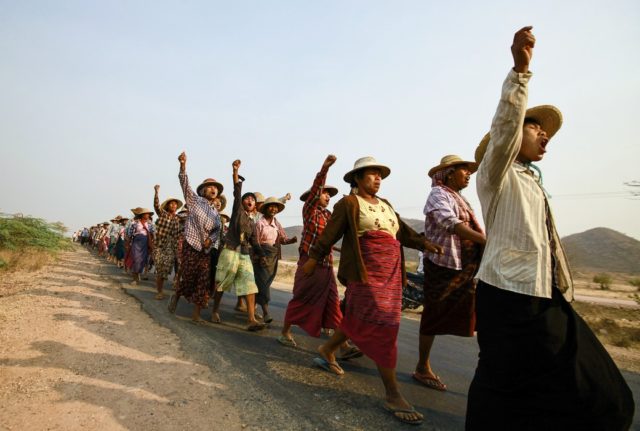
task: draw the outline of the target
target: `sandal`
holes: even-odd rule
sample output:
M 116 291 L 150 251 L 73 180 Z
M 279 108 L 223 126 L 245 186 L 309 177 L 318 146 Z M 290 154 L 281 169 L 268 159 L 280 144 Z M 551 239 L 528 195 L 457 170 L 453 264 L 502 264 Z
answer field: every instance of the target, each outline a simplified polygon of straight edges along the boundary
M 277 337 L 277 341 L 284 346 L 289 347 L 297 347 L 297 344 L 293 338 L 287 337 L 283 335 L 281 335 Z
M 158 300 L 163 300 L 165 297 L 164 293 L 158 293 L 155 295 L 155 299 Z
M 384 409 L 392 414 L 395 418 L 404 423 L 414 425 L 418 425 L 422 424 L 423 420 L 423 415 L 416 411 L 414 407 L 409 408 L 411 409 L 395 408 L 391 406 L 384 402 L 383 407 Z M 417 414 L 419 417 L 416 419 L 409 419 L 402 416 L 408 414 Z
M 169 312 L 172 314 L 175 314 L 177 306 L 178 300 L 179 299 L 175 294 L 170 296 L 169 302 L 167 307 Z
M 256 324 L 252 324 L 247 327 L 247 330 L 251 332 L 256 332 L 265 329 L 265 325 L 261 323 L 254 323 Z
M 193 318 L 190 322 L 195 325 L 198 326 L 202 326 L 206 325 L 206 323 L 203 319 L 193 320 Z
M 345 374 L 344 370 L 340 366 L 337 362 L 331 362 L 321 357 L 315 357 L 313 360 L 314 364 L 324 370 L 329 372 L 340 376 Z
M 212 312 L 211 323 L 217 324 L 221 324 L 222 323 L 220 317 L 218 313 L 214 312 L 213 314 Z
M 439 376 L 435 376 L 435 378 L 430 377 L 422 373 L 414 372 L 412 375 L 413 379 L 419 382 L 425 386 L 432 389 L 440 391 L 447 391 L 447 386 L 440 380 Z

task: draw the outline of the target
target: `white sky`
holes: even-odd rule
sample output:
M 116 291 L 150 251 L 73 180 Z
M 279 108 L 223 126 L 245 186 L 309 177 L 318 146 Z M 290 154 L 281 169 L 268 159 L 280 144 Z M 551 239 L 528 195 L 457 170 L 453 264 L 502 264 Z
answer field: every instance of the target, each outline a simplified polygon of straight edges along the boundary
M 439 2 L 415 1 L 152 1 L 0 1 L 0 211 L 27 214 L 64 223 L 73 230 L 105 220 L 136 206 L 152 207 L 153 184 L 161 184 L 160 197 L 179 196 L 177 154 L 187 150 L 188 172 L 194 186 L 206 177 L 216 177 L 231 191 L 231 161 L 242 158 L 241 174 L 247 178 L 245 189 L 280 196 L 289 190 L 295 197 L 278 219 L 286 226 L 301 223 L 299 194 L 308 188 L 327 153 L 339 157 L 327 181 L 347 192 L 342 176 L 360 156 L 372 155 L 393 170 L 380 191 L 404 217 L 419 218 L 430 187 L 426 172 L 448 153 L 470 158 L 477 144 L 488 129 L 498 101 L 501 84 L 513 62 L 509 49 L 514 31 L 531 24 L 537 39 L 532 66 L 529 105 L 556 104 L 564 113 L 564 126 L 552 141 L 541 166 L 561 236 L 604 225 L 640 240 L 640 200 L 630 199 L 624 182 L 640 180 L 637 123 L 640 117 L 640 64 L 637 45 L 640 41 L 640 1 Z M 464 192 L 480 214 L 474 183 Z

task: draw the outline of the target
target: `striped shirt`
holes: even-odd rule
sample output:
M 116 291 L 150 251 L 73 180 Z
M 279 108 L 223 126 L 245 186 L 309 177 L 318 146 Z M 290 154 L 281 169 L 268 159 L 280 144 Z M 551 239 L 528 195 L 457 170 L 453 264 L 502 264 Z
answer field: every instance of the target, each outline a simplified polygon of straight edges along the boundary
M 189 212 L 185 223 L 184 234 L 187 243 L 197 251 L 204 251 L 208 253 L 211 249 L 219 247 L 221 223 L 220 218 L 217 211 L 212 204 L 206 199 L 196 194 L 190 186 L 187 174 L 181 170 L 179 174 L 179 180 Z M 205 250 L 204 243 L 207 238 L 211 240 L 211 247 Z
M 546 198 L 536 176 L 525 166 L 516 161 L 521 145 L 523 124 L 527 107 L 528 92 L 527 85 L 532 73 L 517 73 L 511 69 L 503 84 L 501 98 L 491 126 L 489 145 L 477 173 L 477 188 L 487 232 L 487 241 L 477 278 L 498 288 L 537 297 L 551 298 L 553 281 L 552 252 L 557 260 L 556 274 L 557 287 L 570 301 L 573 297 L 573 284 L 568 264 L 551 215 L 546 208 Z

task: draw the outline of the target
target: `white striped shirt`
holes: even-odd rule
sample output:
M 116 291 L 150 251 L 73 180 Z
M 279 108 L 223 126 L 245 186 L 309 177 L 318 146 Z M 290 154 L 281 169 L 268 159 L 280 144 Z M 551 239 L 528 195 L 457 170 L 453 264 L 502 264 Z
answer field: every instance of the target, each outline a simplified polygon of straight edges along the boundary
M 501 98 L 491 126 L 490 134 L 491 138 L 477 174 L 477 188 L 487 232 L 487 241 L 477 278 L 498 288 L 532 296 L 552 298 L 552 266 L 550 241 L 546 221 L 545 195 L 537 179 L 529 169 L 516 161 L 522 139 L 522 130 L 527 106 L 528 92 L 527 85 L 532 73 L 517 73 L 511 69 L 503 84 Z M 550 212 L 549 213 L 552 234 L 557 248 L 553 251 L 557 259 L 556 273 L 557 286 L 569 301 L 573 299 L 573 285 L 567 261 Z

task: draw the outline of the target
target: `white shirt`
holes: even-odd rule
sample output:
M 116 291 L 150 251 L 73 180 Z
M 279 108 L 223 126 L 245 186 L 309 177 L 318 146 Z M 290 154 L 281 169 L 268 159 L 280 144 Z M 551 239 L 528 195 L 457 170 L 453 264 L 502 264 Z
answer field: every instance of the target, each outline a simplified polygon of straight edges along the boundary
M 528 92 L 527 85 L 532 73 L 517 73 L 511 69 L 503 84 L 501 98 L 490 131 L 491 138 L 477 174 L 477 189 L 487 230 L 487 241 L 477 278 L 498 288 L 532 296 L 552 298 L 552 271 L 550 242 L 546 222 L 545 195 L 537 179 L 528 168 L 515 161 L 521 146 L 523 124 L 527 106 Z M 557 286 L 569 301 L 573 299 L 573 283 L 566 258 L 549 210 L 552 235 L 556 244 Z

